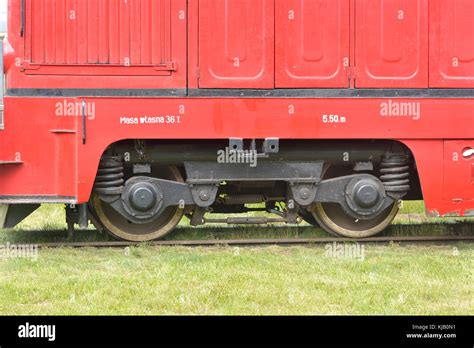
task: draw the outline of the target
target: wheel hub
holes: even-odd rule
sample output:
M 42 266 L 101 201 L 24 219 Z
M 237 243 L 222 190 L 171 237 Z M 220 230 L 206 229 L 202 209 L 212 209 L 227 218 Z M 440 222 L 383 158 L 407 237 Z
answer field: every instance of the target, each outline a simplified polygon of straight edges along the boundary
M 149 182 L 139 181 L 133 182 L 133 179 L 129 180 L 132 181 L 126 183 L 122 196 L 122 200 L 125 211 L 134 219 L 146 221 L 156 216 L 160 211 L 163 205 L 163 194 L 157 186 Z
M 133 191 L 130 195 L 130 202 L 131 206 L 140 211 L 146 211 L 152 208 L 155 204 L 157 200 L 157 196 L 153 190 L 147 187 L 139 187 Z
M 374 206 L 377 202 L 380 196 L 376 188 L 368 183 L 358 183 L 354 189 L 354 199 L 357 204 L 363 207 L 368 208 Z
M 347 205 L 355 214 L 362 216 L 373 216 L 378 214 L 382 210 L 384 203 L 385 191 L 382 184 L 378 180 L 366 178 L 362 179 L 354 178 L 347 186 L 345 191 Z

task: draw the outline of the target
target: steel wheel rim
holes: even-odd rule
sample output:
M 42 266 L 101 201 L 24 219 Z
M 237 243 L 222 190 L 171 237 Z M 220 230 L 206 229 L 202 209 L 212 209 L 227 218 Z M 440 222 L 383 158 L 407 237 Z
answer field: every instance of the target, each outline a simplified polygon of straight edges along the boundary
M 323 228 L 330 233 L 349 238 L 365 238 L 373 236 L 381 232 L 390 225 L 397 214 L 399 209 L 397 201 L 392 206 L 388 208 L 373 219 L 369 220 L 357 220 L 352 217 L 342 210 L 342 207 L 338 206 L 338 208 L 328 207 L 329 204 L 315 203 L 313 211 L 313 215 L 320 225 Z M 338 224 L 336 219 L 342 219 Z
M 369 220 L 360 220 L 356 223 L 356 219 L 347 214 L 338 203 L 315 203 L 312 207 L 311 213 L 320 226 L 327 232 L 335 236 L 353 238 L 365 238 L 373 236 L 381 232 L 389 226 L 398 213 L 399 209 L 398 202 L 394 202 L 392 206 L 388 208 L 373 219 Z M 331 165 L 327 165 L 323 170 L 322 176 L 324 180 L 339 176 L 349 175 L 348 168 L 341 168 Z M 334 221 L 338 218 L 342 218 L 346 225 L 350 226 L 352 221 L 352 226 L 360 227 L 366 223 L 366 230 L 361 230 L 353 229 L 341 226 Z M 376 223 L 371 227 L 370 222 Z M 332 207 L 333 204 L 336 208 Z
M 181 220 L 184 214 L 184 209 L 177 207 L 170 207 L 163 212 L 155 221 L 145 224 L 135 224 L 128 222 L 126 218 L 122 216 L 111 207 L 102 201 L 97 194 L 93 194 L 91 202 L 93 211 L 97 217 L 98 222 L 113 236 L 119 239 L 135 242 L 143 242 L 150 241 L 162 238 L 169 234 L 178 224 Z M 184 182 L 182 175 L 176 167 L 169 167 L 169 173 L 165 179 L 174 180 L 180 182 Z M 129 232 L 134 229 L 134 232 Z

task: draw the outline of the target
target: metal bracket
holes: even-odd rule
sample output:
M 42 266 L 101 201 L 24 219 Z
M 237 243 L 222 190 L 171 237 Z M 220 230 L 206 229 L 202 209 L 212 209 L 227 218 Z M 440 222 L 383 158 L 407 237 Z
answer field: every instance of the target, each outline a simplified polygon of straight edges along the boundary
M 0 204 L 0 228 L 4 228 L 7 216 L 8 209 L 9 205 L 7 204 Z
M 194 202 L 200 207 L 205 208 L 211 206 L 215 202 L 218 190 L 218 184 L 214 185 L 192 185 L 191 190 Z
M 86 144 L 87 132 L 86 126 L 87 122 L 86 101 L 85 103 L 84 99 L 82 102 L 82 142 L 84 145 Z
M 151 174 L 151 165 L 149 164 L 134 164 L 133 167 L 133 174 Z
M 279 139 L 277 138 L 266 138 L 264 141 L 263 146 L 263 150 L 264 154 L 274 154 L 279 152 Z
M 303 206 L 307 206 L 311 204 L 315 201 L 317 193 L 318 187 L 316 184 L 312 183 L 300 184 L 302 183 L 290 183 L 291 196 L 299 205 Z
M 296 224 L 298 221 L 299 214 L 298 213 L 300 209 L 300 205 L 291 200 L 290 200 L 286 202 L 286 204 L 285 219 L 287 223 L 291 223 Z
M 242 151 L 244 147 L 243 139 L 241 138 L 230 138 L 229 141 L 229 149 L 231 150 L 238 151 Z
M 190 221 L 190 225 L 193 226 L 198 226 L 203 225 L 205 224 L 204 217 L 206 211 L 207 210 L 201 207 L 196 207 L 193 212 Z
M 354 172 L 367 171 L 373 171 L 374 169 L 374 167 L 373 162 L 369 161 L 364 161 L 366 162 L 358 161 L 354 166 Z
M 9 204 L 11 205 L 5 204 L 0 204 L 0 228 L 12 228 L 14 227 L 32 213 L 40 207 L 40 204 Z

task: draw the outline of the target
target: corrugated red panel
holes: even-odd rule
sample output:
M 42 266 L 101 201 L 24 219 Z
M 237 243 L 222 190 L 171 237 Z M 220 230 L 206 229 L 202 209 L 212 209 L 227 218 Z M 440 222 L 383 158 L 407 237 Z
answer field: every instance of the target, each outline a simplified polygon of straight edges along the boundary
M 199 0 L 199 48 L 200 74 L 199 87 L 204 88 L 274 88 L 274 0 Z
M 474 0 L 431 0 L 430 5 L 430 87 L 453 88 L 474 88 Z
M 171 0 L 27 0 L 28 23 L 32 28 L 27 33 L 26 57 L 32 65 L 68 65 L 72 66 L 103 65 L 130 67 L 161 67 L 165 70 L 172 70 L 171 43 Z
M 428 88 L 428 0 L 356 0 L 356 87 L 363 88 Z
M 304 88 L 335 87 L 343 88 L 349 86 L 350 27 L 349 0 L 276 0 L 276 88 Z

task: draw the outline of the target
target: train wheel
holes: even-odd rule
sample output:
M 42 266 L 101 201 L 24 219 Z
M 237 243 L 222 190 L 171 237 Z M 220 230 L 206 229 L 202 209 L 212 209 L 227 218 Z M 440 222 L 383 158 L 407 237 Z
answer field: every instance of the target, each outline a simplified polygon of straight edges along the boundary
M 142 224 L 132 223 L 120 214 L 108 204 L 101 200 L 97 194 L 94 194 L 91 201 L 91 205 L 92 211 L 95 216 L 100 228 L 104 229 L 110 234 L 116 238 L 123 240 L 135 242 L 144 242 L 162 238 L 171 232 L 177 225 L 183 217 L 184 210 L 177 207 L 169 207 L 153 221 L 148 223 Z M 180 182 L 184 182 L 183 178 L 179 171 L 176 167 L 166 167 L 161 172 L 160 178 Z
M 399 209 L 398 203 L 396 202 L 371 220 L 356 219 L 345 212 L 339 204 L 335 203 L 318 203 L 314 204 L 311 211 L 314 218 L 324 230 L 331 234 L 343 237 L 354 238 L 365 238 L 373 236 L 381 232 L 390 225 L 397 214 Z M 340 176 L 353 174 L 350 168 L 330 166 L 324 170 L 323 178 L 328 179 Z
M 398 212 L 398 204 L 395 203 L 384 211 L 374 218 L 369 220 L 361 220 L 355 219 L 346 213 L 338 203 L 316 203 L 313 209 L 313 215 L 323 229 L 332 234 L 336 234 L 339 236 L 351 238 L 365 238 L 376 235 L 381 232 L 391 224 Z

